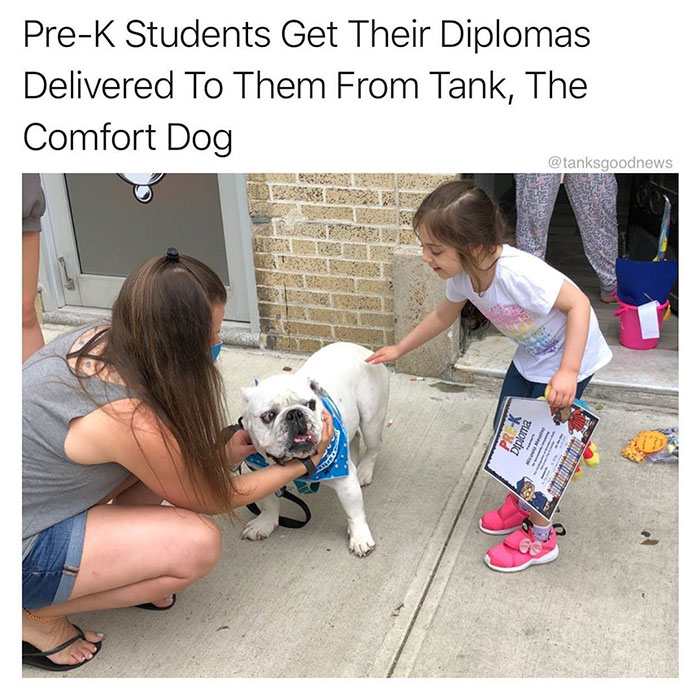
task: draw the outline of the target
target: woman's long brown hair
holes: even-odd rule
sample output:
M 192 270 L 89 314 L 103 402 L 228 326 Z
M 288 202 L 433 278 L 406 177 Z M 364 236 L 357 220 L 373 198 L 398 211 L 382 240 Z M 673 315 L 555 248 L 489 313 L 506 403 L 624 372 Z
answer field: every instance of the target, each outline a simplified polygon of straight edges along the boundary
M 500 244 L 512 242 L 506 221 L 499 208 L 484 191 L 470 180 L 452 180 L 439 186 L 423 200 L 413 217 L 413 227 L 416 234 L 421 226 L 425 228 L 436 240 L 456 249 L 463 266 L 481 269 L 480 262 L 474 256 L 472 252 L 476 246 L 481 246 L 484 252 L 491 256 Z M 464 313 L 469 329 L 474 330 L 489 322 L 471 302 L 466 303 Z
M 111 324 L 105 332 L 92 338 L 75 354 L 77 375 L 80 362 L 100 345 L 99 359 L 117 372 L 133 397 L 141 400 L 172 433 L 177 442 L 191 482 L 199 495 L 215 503 L 219 512 L 230 512 L 231 474 L 221 436 L 226 413 L 224 404 L 222 378 L 211 359 L 212 305 L 226 302 L 226 291 L 219 277 L 205 264 L 189 256 L 180 255 L 177 260 L 163 256 L 148 259 L 127 277 L 113 306 Z

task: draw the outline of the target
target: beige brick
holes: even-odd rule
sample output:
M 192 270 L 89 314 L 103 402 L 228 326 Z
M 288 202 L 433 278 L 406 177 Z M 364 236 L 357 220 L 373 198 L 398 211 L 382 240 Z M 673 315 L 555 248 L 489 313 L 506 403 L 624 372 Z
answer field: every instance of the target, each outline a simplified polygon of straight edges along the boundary
M 298 182 L 298 175 L 295 173 L 263 173 L 263 181 L 270 183 L 278 183 L 293 184 Z
M 380 191 L 380 202 L 382 207 L 396 207 L 398 204 L 398 200 L 397 195 L 395 190 L 389 190 L 385 191 Z
M 260 318 L 281 319 L 306 320 L 306 309 L 301 306 L 279 304 L 259 303 Z
M 274 234 L 274 226 L 271 222 L 264 223 L 252 223 L 252 233 L 254 238 L 266 236 L 270 236 Z
M 313 339 L 304 338 L 300 338 L 298 341 L 298 350 L 302 352 L 313 353 L 320 349 L 326 344 L 322 341 Z
M 358 223 L 371 224 L 385 226 L 385 225 L 394 226 L 397 224 L 398 216 L 396 209 L 369 208 L 359 207 L 355 209 L 355 219 Z
M 292 212 L 298 212 L 298 204 L 286 204 L 272 202 L 252 201 L 250 204 L 250 212 L 251 216 L 264 216 L 272 218 L 286 216 Z
M 269 200 L 270 198 L 269 194 L 270 194 L 268 185 L 264 183 L 248 183 L 247 190 L 249 199 L 254 200 Z
M 393 294 L 393 286 L 391 280 L 368 280 L 358 279 L 356 282 L 357 291 L 359 294 L 382 295 L 389 295 Z
M 282 272 L 278 272 L 263 270 L 256 270 L 256 276 L 257 284 L 262 286 L 303 288 L 303 275 L 299 274 L 293 274 Z
M 393 345 L 396 341 L 395 335 L 393 329 L 385 329 L 385 340 L 384 345 Z
M 384 312 L 391 313 L 393 314 L 394 310 L 394 302 L 393 298 L 384 297 L 383 300 L 383 308 Z
M 271 302 L 273 303 L 283 301 L 283 290 L 278 287 L 257 286 L 257 294 L 259 302 Z
M 400 241 L 401 231 L 396 228 L 391 229 L 381 229 L 381 242 L 387 244 L 396 244 Z
M 272 185 L 271 190 L 271 195 L 272 199 L 277 201 L 284 200 L 298 201 L 319 202 L 323 201 L 323 188 L 317 187 L 309 187 L 285 185 Z
M 285 299 L 288 304 L 299 304 L 321 306 L 330 306 L 330 294 L 322 292 L 293 289 L 286 289 Z
M 342 249 L 342 254 L 344 258 L 355 260 L 366 260 L 368 257 L 368 246 L 365 244 L 349 244 L 343 244 Z
M 370 242 L 375 243 L 381 241 L 381 235 L 379 229 L 371 227 L 352 225 L 332 224 L 328 226 L 328 234 L 330 239 L 352 242 Z
M 254 264 L 256 269 L 269 270 L 273 270 L 277 268 L 275 256 L 267 253 L 254 253 Z
M 394 315 L 387 313 L 360 313 L 360 318 L 359 322 L 361 326 L 365 326 L 385 328 L 393 328 L 394 322 Z
M 335 207 L 331 206 L 307 205 L 301 205 L 302 215 L 312 221 L 353 221 L 353 211 L 351 207 L 339 206 Z
M 284 255 L 280 255 L 276 257 L 276 268 L 285 271 L 313 273 L 327 273 L 329 264 L 326 258 L 297 257 Z
M 350 173 L 299 173 L 299 182 L 320 185 L 344 185 L 348 186 L 352 184 Z
M 354 311 L 330 309 L 324 308 L 307 308 L 308 320 L 332 324 L 348 324 L 346 325 L 358 324 L 358 313 Z
M 413 228 L 408 229 L 402 229 L 400 232 L 400 237 L 399 241 L 401 245 L 411 245 L 415 246 L 420 247 L 418 238 Z
M 408 227 L 412 229 L 413 221 L 414 210 L 406 210 L 400 212 L 399 221 L 399 225 L 402 227 Z
M 329 270 L 331 274 L 344 275 L 355 277 L 382 277 L 381 264 L 362 261 L 329 260 Z
M 264 345 L 267 349 L 287 351 L 298 351 L 299 348 L 297 339 L 286 335 L 272 333 L 267 335 L 263 335 L 262 340 Z
M 285 237 L 292 236 L 302 238 L 311 238 L 318 239 L 327 238 L 327 224 L 310 223 L 303 221 L 290 224 L 283 220 L 277 220 L 273 222 L 276 236 Z
M 398 174 L 398 185 L 399 189 L 411 190 L 425 192 L 430 192 L 443 182 L 456 179 L 459 177 L 455 174 Z
M 369 250 L 369 259 L 375 261 L 388 261 L 392 260 L 393 252 L 395 246 L 389 245 L 370 245 Z
M 254 182 L 266 182 L 266 173 L 246 173 L 246 177 L 247 183 Z
M 348 277 L 306 275 L 306 283 L 308 288 L 329 291 L 355 292 L 355 279 Z
M 260 321 L 261 332 L 266 333 L 284 333 L 284 322 L 278 319 L 270 318 L 261 318 Z
M 325 191 L 325 201 L 328 203 L 333 203 L 351 205 L 356 205 L 375 206 L 379 204 L 379 196 L 378 192 L 374 190 L 364 189 L 336 188 L 328 187 Z
M 380 330 L 360 328 L 356 326 L 352 327 L 334 326 L 335 339 L 339 340 L 364 344 L 383 343 L 384 339 L 384 332 Z
M 391 188 L 395 186 L 395 175 L 392 173 L 357 173 L 353 175 L 354 185 L 361 187 L 372 187 Z
M 317 251 L 316 246 L 316 242 L 308 240 L 300 239 L 301 240 L 294 239 L 292 242 L 292 252 L 296 255 L 316 255 Z
M 277 253 L 287 253 L 290 249 L 289 240 L 282 238 L 262 237 L 254 236 L 253 246 L 254 252 Z
M 409 209 L 413 210 L 417 209 L 425 198 L 426 194 L 422 193 L 399 191 L 399 205 L 401 209 Z
M 372 297 L 356 295 L 342 294 L 332 294 L 332 306 L 338 308 L 345 309 L 382 311 L 382 299 L 379 297 Z
M 325 255 L 329 257 L 336 257 L 341 255 L 342 251 L 342 247 L 341 243 L 335 242 L 319 241 L 317 245 L 319 255 Z
M 287 324 L 287 332 L 293 336 L 308 336 L 318 338 L 332 339 L 333 337 L 332 328 L 327 324 L 318 324 L 306 323 L 295 321 L 289 321 Z

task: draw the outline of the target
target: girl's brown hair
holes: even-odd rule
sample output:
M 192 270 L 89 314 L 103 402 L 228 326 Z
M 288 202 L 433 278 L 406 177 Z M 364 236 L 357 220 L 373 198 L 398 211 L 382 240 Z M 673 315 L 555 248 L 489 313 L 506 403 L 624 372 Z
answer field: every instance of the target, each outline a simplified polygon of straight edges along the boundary
M 417 234 L 420 227 L 429 232 L 434 239 L 456 250 L 465 269 L 469 268 L 482 270 L 480 259 L 490 256 L 495 252 L 498 246 L 511 241 L 506 221 L 497 204 L 479 187 L 469 180 L 455 180 L 443 183 L 424 199 L 413 216 L 413 228 Z M 470 329 L 474 330 L 486 324 L 488 320 L 468 301 L 464 312 Z M 475 256 L 474 251 L 477 246 L 481 247 L 482 255 Z
M 134 398 L 140 399 L 172 433 L 177 442 L 191 482 L 200 496 L 213 499 L 219 512 L 230 511 L 231 476 L 221 435 L 225 420 L 222 378 L 211 359 L 212 305 L 226 303 L 226 291 L 220 279 L 206 264 L 186 255 L 170 255 L 151 258 L 143 263 L 127 277 L 112 308 L 111 325 L 102 333 L 97 334 L 75 353 L 77 375 L 80 363 L 100 346 L 99 360 L 114 368 Z

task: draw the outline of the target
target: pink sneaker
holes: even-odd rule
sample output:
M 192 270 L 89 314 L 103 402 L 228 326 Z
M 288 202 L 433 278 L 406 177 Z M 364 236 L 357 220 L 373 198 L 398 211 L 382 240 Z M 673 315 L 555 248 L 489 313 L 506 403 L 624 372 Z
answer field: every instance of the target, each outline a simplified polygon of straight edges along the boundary
M 544 564 L 554 561 L 558 556 L 557 535 L 554 527 L 547 542 L 535 541 L 533 533 L 526 527 L 510 534 L 504 541 L 489 550 L 484 556 L 484 562 L 492 569 L 502 572 L 515 572 L 523 570 L 531 565 Z
M 519 499 L 509 492 L 504 502 L 498 510 L 493 510 L 483 515 L 479 522 L 479 528 L 487 534 L 496 535 L 508 534 L 520 528 L 525 520 L 530 514 L 529 510 L 521 508 L 519 504 Z

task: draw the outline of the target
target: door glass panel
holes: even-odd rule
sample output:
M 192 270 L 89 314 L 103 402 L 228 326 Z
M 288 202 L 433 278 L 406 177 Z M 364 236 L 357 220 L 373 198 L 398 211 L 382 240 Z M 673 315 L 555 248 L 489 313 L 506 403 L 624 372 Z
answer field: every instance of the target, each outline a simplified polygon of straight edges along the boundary
M 66 174 L 66 184 L 82 274 L 125 277 L 146 258 L 165 254 L 168 247 L 174 246 L 182 253 L 200 259 L 211 267 L 229 287 L 229 277 L 217 176 L 213 174 L 168 174 L 152 184 L 150 197 L 144 195 L 143 187 L 136 190 L 134 185 L 115 174 Z

